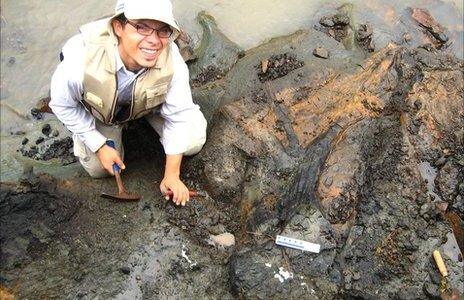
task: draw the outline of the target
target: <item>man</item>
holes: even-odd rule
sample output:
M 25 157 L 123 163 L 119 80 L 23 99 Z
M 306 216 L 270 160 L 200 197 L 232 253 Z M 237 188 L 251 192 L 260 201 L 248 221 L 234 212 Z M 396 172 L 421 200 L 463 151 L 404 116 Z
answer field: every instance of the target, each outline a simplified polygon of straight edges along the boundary
M 198 106 L 193 103 L 190 90 L 188 69 L 173 41 L 179 34 L 179 28 L 173 16 L 170 0 L 118 0 L 113 17 L 86 24 L 80 28 L 80 33 L 67 41 L 62 50 L 62 61 L 58 66 L 51 80 L 51 100 L 49 105 L 55 114 L 73 134 L 74 152 L 83 167 L 92 177 L 97 178 L 113 175 L 112 166 L 115 162 L 122 169 L 126 169 L 123 162 L 124 152 L 121 142 L 122 130 L 126 122 L 144 116 L 158 133 L 166 155 L 165 173 L 160 185 L 160 190 L 164 194 L 172 190 L 174 203 L 184 205 L 189 200 L 188 189 L 180 179 L 180 168 L 183 155 L 192 155 L 200 151 L 206 139 L 206 122 Z M 106 140 L 113 140 L 116 145 L 115 150 L 106 144 Z

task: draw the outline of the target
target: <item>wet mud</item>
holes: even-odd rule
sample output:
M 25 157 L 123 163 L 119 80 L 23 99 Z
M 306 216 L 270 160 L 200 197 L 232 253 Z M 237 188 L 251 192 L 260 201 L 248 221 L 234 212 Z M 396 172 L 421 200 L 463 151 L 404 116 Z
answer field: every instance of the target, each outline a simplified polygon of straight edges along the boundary
M 192 79 L 202 79 L 193 88 L 193 95 L 209 121 L 208 140 L 200 154 L 183 160 L 182 178 L 189 188 L 205 192 L 206 196 L 193 198 L 186 207 L 177 207 L 160 195 L 158 188 L 164 164 L 162 149 L 154 130 L 143 120 L 132 123 L 124 133 L 127 170 L 122 175 L 127 188 L 143 195 L 139 203 L 116 203 L 101 199 L 98 193 L 116 188 L 113 179 L 91 180 L 82 173 L 68 180 L 34 173 L 28 168 L 19 182 L 1 184 L 1 220 L 7 229 L 0 237 L 8 247 L 2 247 L 1 284 L 21 298 L 114 298 L 121 299 L 184 298 L 245 299 L 345 299 L 436 299 L 440 297 L 440 275 L 432 257 L 432 250 L 440 249 L 448 267 L 450 284 L 462 294 L 463 278 L 462 244 L 463 238 L 464 110 L 463 61 L 451 54 L 445 46 L 399 43 L 380 48 L 373 44 L 375 30 L 363 19 L 356 23 L 350 18 L 349 7 L 345 6 L 322 19 L 310 29 L 272 40 L 244 53 L 220 32 L 210 16 L 199 15 L 205 34 L 198 59 L 189 61 Z M 275 245 L 276 234 L 321 244 L 321 253 L 305 252 Z M 408 23 L 411 32 L 419 30 L 425 40 L 430 40 L 429 29 L 438 32 L 437 26 L 424 27 L 422 23 Z M 313 56 L 314 47 L 322 47 L 331 52 L 326 60 Z M 39 128 L 44 139 L 54 130 L 46 126 Z M 359 47 L 349 47 L 348 39 L 356 39 Z

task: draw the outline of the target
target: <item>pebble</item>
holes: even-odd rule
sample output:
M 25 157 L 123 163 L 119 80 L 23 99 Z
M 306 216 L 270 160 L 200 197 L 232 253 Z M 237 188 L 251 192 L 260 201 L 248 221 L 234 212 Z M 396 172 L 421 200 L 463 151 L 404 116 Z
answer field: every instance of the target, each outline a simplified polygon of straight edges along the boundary
M 32 108 L 30 112 L 33 117 L 38 120 L 42 119 L 43 117 L 42 113 L 36 108 Z
M 136 278 L 137 281 L 140 281 L 141 280 L 141 276 L 139 275 L 137 275 Z
M 325 59 L 329 58 L 329 54 L 328 50 L 322 47 L 318 47 L 314 49 L 313 54 L 314 56 Z
M 337 25 L 341 26 L 345 26 L 350 24 L 350 19 L 348 15 L 341 13 L 337 13 L 339 14 L 335 14 L 332 18 L 333 22 Z
M 59 131 L 55 129 L 55 130 L 52 131 L 52 136 L 55 137 L 59 136 Z
M 21 143 L 22 145 L 26 145 L 28 143 L 29 139 L 25 137 L 25 139 L 24 137 Z
M 327 27 L 333 27 L 335 25 L 332 19 L 332 18 L 325 16 L 324 17 L 320 19 L 319 23 L 324 26 Z
M 449 39 L 446 34 L 442 33 L 437 33 L 439 34 L 434 34 L 434 37 L 440 41 L 440 42 L 445 43 L 449 40 Z
M 209 236 L 211 240 L 215 245 L 219 246 L 228 247 L 235 245 L 235 238 L 233 234 L 229 233 L 221 233 L 223 234 Z
M 128 266 L 124 266 L 120 268 L 120 272 L 126 275 L 130 274 L 131 271 L 129 267 Z
M 50 124 L 45 124 L 42 126 L 42 130 L 41 130 L 44 135 L 49 136 L 50 132 L 51 132 L 51 128 Z
M 412 37 L 410 33 L 404 33 L 402 37 L 404 41 L 404 42 L 409 43 L 412 39 Z
M 35 142 L 37 145 L 43 142 L 44 140 L 44 138 L 43 137 L 39 137 Z

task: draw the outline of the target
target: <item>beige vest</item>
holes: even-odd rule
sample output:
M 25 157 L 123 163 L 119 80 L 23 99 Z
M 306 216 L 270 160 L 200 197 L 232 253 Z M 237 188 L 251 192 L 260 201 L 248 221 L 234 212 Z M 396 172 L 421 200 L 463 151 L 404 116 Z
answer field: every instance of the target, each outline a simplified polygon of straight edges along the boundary
M 84 91 L 83 100 L 83 104 L 91 113 L 95 117 L 106 124 L 112 124 L 126 122 L 143 116 L 165 101 L 165 97 L 169 86 L 173 76 L 173 67 L 170 44 L 162 51 L 154 67 L 147 69 L 144 73 L 140 74 L 133 85 L 132 97 L 130 107 L 130 114 L 127 119 L 116 121 L 114 117 L 117 100 L 116 54 L 118 41 L 107 19 L 103 19 L 82 26 L 80 30 L 83 36 L 85 46 L 87 51 L 85 63 L 83 86 Z

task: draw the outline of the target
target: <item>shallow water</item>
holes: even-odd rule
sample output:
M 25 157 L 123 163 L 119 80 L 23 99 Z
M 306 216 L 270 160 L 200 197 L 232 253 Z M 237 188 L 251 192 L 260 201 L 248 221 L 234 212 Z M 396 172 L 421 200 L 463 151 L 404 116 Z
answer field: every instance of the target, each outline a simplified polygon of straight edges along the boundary
M 364 20 L 372 23 L 377 30 L 386 30 L 399 21 L 399 16 L 408 7 L 416 7 L 427 8 L 436 19 L 447 28 L 455 28 L 461 31 L 461 42 L 462 40 L 462 30 L 463 2 L 456 0 L 439 1 L 431 0 L 393 0 L 389 1 L 369 0 L 365 1 L 353 0 L 346 1 L 298 0 L 278 1 L 274 0 L 268 1 L 249 1 L 245 0 L 225 1 L 195 0 L 187 4 L 183 1 L 173 0 L 176 14 L 182 27 L 194 34 L 193 39 L 198 39 L 201 34 L 201 30 L 195 22 L 197 12 L 204 10 L 215 17 L 220 29 L 233 41 L 246 49 L 254 47 L 271 38 L 276 36 L 289 34 L 299 29 L 311 28 L 327 10 L 339 7 L 344 3 L 354 3 L 353 18 L 360 20 Z

